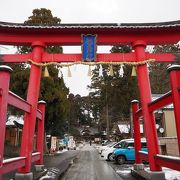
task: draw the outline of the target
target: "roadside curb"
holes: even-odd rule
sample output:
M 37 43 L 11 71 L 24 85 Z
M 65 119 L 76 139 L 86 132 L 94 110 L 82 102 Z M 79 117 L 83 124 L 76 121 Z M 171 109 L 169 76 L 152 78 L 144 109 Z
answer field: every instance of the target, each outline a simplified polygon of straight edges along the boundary
M 63 165 L 63 168 L 62 165 L 60 169 L 59 165 L 46 168 L 48 167 L 45 167 L 45 170 L 43 172 L 35 173 L 35 175 L 33 179 L 34 180 L 44 180 L 48 179 L 48 180 L 52 179 L 53 180 L 57 180 L 63 178 L 63 177 L 68 170 L 73 164 L 75 160 L 76 158 L 77 160 L 77 157 L 78 153 L 76 156 L 65 161 L 67 162 Z M 53 155 L 56 156 L 56 154 Z
M 71 160 L 69 162 L 67 167 L 59 176 L 59 178 L 63 178 L 66 172 L 68 172 L 68 171 L 70 168 L 74 163 L 74 161 L 78 159 L 79 153 L 78 153 L 76 157 L 75 157 Z
M 58 177 L 58 178 L 62 178 L 72 165 L 73 165 L 75 157 L 73 160 L 71 160 L 66 169 L 62 172 L 61 173 Z
M 141 170 L 136 170 L 132 169 L 131 172 L 131 173 L 134 177 L 138 177 L 139 179 L 146 180 L 146 179 L 151 180 L 163 180 L 167 179 L 165 177 L 165 173 L 163 171 L 159 171 L 155 172 L 149 171 L 145 169 Z
M 33 180 L 38 180 L 47 173 L 47 169 L 43 170 L 45 171 L 40 172 L 36 173 L 38 172 L 34 173 L 33 174 Z

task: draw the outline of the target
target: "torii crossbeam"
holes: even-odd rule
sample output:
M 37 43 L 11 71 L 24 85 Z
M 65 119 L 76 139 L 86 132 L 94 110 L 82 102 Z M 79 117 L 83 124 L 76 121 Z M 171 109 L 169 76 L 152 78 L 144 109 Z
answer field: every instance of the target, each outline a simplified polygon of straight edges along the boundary
M 96 61 L 97 62 L 135 62 L 136 60 L 136 54 L 132 52 L 133 53 L 123 53 L 97 54 Z M 51 62 L 57 62 L 61 63 L 66 62 L 78 62 L 82 61 L 82 54 L 53 54 L 43 53 L 42 62 L 41 60 L 42 63 Z M 172 53 L 174 54 L 168 53 L 164 53 L 160 54 L 156 53 L 150 53 L 146 52 L 145 55 L 145 59 L 154 59 L 156 63 L 157 62 L 169 62 L 173 63 L 174 62 L 179 63 L 180 61 L 180 53 Z M 0 57 L 0 62 L 9 63 L 23 63 L 28 62 L 28 60 L 32 59 L 32 53 L 29 53 L 25 54 L 1 54 Z

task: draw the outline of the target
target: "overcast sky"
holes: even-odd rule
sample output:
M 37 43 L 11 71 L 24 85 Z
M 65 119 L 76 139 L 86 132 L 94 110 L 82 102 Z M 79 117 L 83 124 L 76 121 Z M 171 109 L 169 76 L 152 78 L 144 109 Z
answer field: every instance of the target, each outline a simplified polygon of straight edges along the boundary
M 29 18 L 28 17 L 32 15 L 32 10 L 38 8 L 45 8 L 50 9 L 53 15 L 61 18 L 61 23 L 114 23 L 147 22 L 162 22 L 167 21 L 180 20 L 180 0 L 5 0 L 1 2 L 0 9 L 0 21 L 22 23 Z M 71 67 L 73 76 L 72 78 L 65 78 L 66 85 L 70 87 L 71 92 L 76 94 L 87 95 L 88 92 L 85 86 L 90 83 L 90 79 L 87 76 L 87 68 L 78 67 L 76 69 Z M 64 48 L 64 53 L 76 52 L 79 53 L 81 48 L 76 48 Z M 105 52 L 109 51 L 109 47 L 105 48 L 98 49 L 99 52 Z M 5 49 L 1 47 L 1 53 L 4 53 Z
M 124 22 L 150 22 L 167 21 L 180 19 L 180 13 L 179 9 L 180 5 L 180 0 L 5 0 L 1 1 L 0 10 L 0 20 L 2 21 L 19 22 L 23 22 L 32 14 L 32 10 L 36 8 L 47 8 L 51 10 L 54 16 L 58 16 L 62 19 L 62 23 L 82 23 L 105 22 L 115 22 L 119 23 Z

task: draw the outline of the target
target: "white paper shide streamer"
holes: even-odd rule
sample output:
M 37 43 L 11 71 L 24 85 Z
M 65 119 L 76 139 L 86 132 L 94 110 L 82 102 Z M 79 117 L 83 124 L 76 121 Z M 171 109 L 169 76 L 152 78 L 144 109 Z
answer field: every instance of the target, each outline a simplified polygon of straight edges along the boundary
M 100 65 L 99 72 L 99 76 L 103 76 L 103 72 L 102 65 Z
M 123 70 L 124 65 L 121 65 L 119 71 L 119 76 L 122 77 L 123 77 L 124 73 L 124 68 Z

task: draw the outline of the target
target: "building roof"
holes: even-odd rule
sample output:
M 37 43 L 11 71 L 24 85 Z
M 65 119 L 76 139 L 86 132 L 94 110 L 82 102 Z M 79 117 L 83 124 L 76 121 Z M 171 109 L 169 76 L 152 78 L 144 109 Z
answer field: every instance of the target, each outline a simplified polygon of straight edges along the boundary
M 21 23 L 20 23 L 0 22 L 0 27 L 20 28 L 28 28 L 32 29 L 33 28 L 38 29 L 36 28 L 47 29 L 75 29 L 79 28 L 83 29 L 88 28 L 114 28 L 118 29 L 135 28 L 133 29 L 142 28 L 157 28 L 176 27 L 180 27 L 180 20 L 176 20 L 178 21 L 163 22 L 151 23 L 102 23 L 84 24 L 66 24 L 48 25 L 29 25 Z
M 24 124 L 23 116 L 16 116 L 10 115 L 8 118 L 7 123 L 6 121 L 6 126 L 17 126 L 17 124 L 21 126 L 25 125 Z
M 118 124 L 118 127 L 121 134 L 126 134 L 130 133 L 130 125 L 128 124 Z M 143 133 L 143 126 L 144 125 L 140 124 L 140 133 Z
M 89 127 L 83 127 L 82 129 L 82 127 L 78 129 L 80 131 L 81 135 L 89 134 L 90 135 L 94 135 L 98 133 L 98 129 L 97 128 Z

